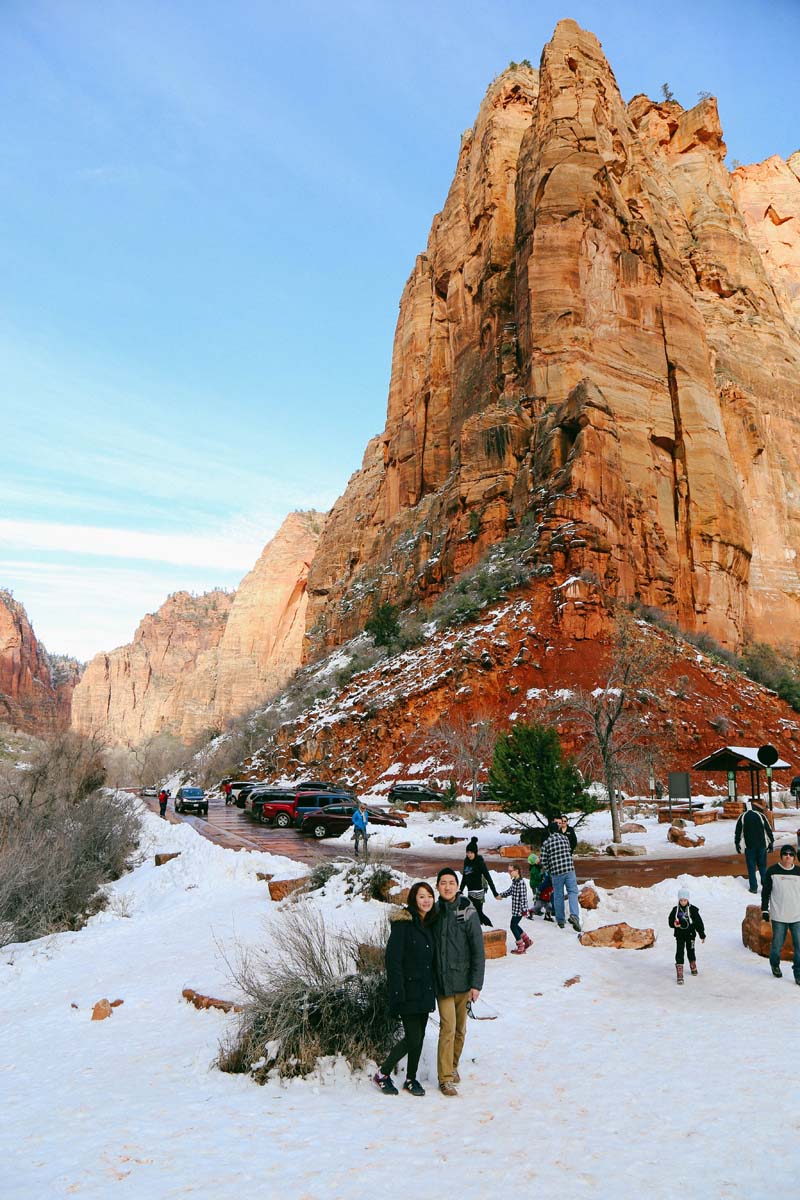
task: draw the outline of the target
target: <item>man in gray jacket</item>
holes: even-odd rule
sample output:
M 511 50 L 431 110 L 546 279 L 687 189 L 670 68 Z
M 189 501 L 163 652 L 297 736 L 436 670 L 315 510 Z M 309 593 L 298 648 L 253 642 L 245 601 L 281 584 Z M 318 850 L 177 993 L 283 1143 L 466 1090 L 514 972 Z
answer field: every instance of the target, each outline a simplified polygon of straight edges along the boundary
M 437 875 L 437 887 L 440 898 L 437 905 L 437 922 L 432 928 L 435 951 L 435 977 L 440 1024 L 437 1058 L 437 1068 L 440 1091 L 447 1096 L 457 1096 L 456 1084 L 460 1081 L 458 1065 L 466 1036 L 467 1002 L 477 1000 L 484 981 L 485 959 L 483 939 L 478 913 L 469 900 L 459 895 L 457 874 L 450 868 L 443 868 Z

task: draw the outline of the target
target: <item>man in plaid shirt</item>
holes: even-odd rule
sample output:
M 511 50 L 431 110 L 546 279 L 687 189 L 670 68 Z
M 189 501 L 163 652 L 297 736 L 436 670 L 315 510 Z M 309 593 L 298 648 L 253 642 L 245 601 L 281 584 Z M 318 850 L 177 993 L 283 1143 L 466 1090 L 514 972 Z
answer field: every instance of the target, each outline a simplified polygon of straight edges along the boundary
M 574 929 L 579 932 L 581 928 L 579 919 L 577 882 L 569 838 L 561 829 L 559 822 L 555 820 L 550 823 L 547 837 L 543 842 L 540 862 L 543 870 L 550 874 L 553 885 L 553 901 L 557 923 L 560 928 L 565 928 L 564 888 L 567 890 L 570 911 L 569 922 Z

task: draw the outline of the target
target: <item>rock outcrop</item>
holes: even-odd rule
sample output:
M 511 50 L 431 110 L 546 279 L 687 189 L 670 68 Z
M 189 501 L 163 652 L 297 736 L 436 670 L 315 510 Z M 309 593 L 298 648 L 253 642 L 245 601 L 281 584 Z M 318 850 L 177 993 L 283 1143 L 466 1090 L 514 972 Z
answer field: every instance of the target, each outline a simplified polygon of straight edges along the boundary
M 626 106 L 597 39 L 571 21 L 560 22 L 538 70 L 513 66 L 490 85 L 473 128 L 463 137 L 453 184 L 400 300 L 385 431 L 367 446 L 363 463 L 327 520 L 309 580 L 309 657 L 357 632 L 377 601 L 407 602 L 434 594 L 524 519 L 537 525 L 536 563 L 561 582 L 582 574 L 599 581 L 607 593 L 661 608 L 690 630 L 707 632 L 728 646 L 746 638 L 799 640 L 800 563 L 800 338 L 798 334 L 797 163 L 775 160 L 729 174 L 715 100 L 707 98 L 690 110 L 638 96 Z
M 187 743 L 203 731 L 224 724 L 226 720 L 249 710 L 275 693 L 299 665 L 305 624 L 306 580 L 316 545 L 321 518 L 316 512 L 291 513 L 234 595 L 218 590 L 196 597 L 182 591 L 171 596 L 158 611 L 143 618 L 131 644 L 93 657 L 75 693 L 72 706 L 72 727 L 83 733 L 100 732 L 112 744 L 135 745 L 166 732 Z
M 0 722 L 29 733 L 44 735 L 51 734 L 68 725 L 72 692 L 80 676 L 80 667 L 76 660 L 62 656 L 50 656 L 37 639 L 23 606 L 8 591 L 0 590 Z

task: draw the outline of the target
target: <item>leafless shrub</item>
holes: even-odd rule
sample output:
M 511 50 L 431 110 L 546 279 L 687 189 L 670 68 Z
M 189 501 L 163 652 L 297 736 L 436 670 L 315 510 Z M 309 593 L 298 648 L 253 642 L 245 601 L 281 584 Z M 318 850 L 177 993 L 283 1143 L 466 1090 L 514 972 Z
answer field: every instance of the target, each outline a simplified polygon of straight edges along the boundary
M 320 913 L 307 905 L 288 914 L 276 928 L 277 950 L 244 958 L 233 974 L 247 1001 L 236 1031 L 221 1045 L 216 1065 L 225 1072 L 248 1073 L 261 1084 L 274 1072 L 283 1078 L 309 1075 L 323 1056 L 341 1055 L 357 1070 L 368 1060 L 379 1061 L 389 1049 L 397 1032 L 397 1020 L 389 1015 L 385 974 L 379 954 L 358 956 L 358 946 L 366 941 L 348 933 L 342 936 L 329 932 Z M 385 944 L 385 927 L 372 939 L 376 946 Z
M 102 907 L 101 886 L 122 875 L 139 841 L 140 818 L 130 798 L 118 793 L 94 791 L 72 802 L 57 794 L 46 804 L 39 789 L 36 803 L 24 807 L 7 800 L 3 808 L 0 844 L 0 944 L 30 940 L 56 931 L 78 928 L 92 912 Z

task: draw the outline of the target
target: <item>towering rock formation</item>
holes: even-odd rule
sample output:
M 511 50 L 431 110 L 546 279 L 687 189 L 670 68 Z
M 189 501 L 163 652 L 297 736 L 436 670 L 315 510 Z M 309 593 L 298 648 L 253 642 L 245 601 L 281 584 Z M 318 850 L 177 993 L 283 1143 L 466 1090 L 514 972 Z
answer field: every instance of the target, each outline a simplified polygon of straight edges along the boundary
M 540 71 L 515 66 L 493 83 L 461 148 L 455 179 L 400 301 L 385 432 L 368 446 L 363 465 L 328 518 L 311 574 L 308 655 L 360 629 L 377 598 L 403 602 L 438 589 L 523 518 L 538 523 L 537 556 L 560 576 L 591 571 L 611 593 L 661 607 L 688 629 L 705 630 L 729 646 L 749 637 L 798 640 L 800 520 L 800 339 L 798 335 L 797 166 L 776 160 L 729 175 L 715 101 L 708 98 L 690 110 L 638 96 L 626 106 L 596 37 L 563 20 L 542 55 Z
M 60 656 L 50 656 L 37 640 L 23 606 L 4 590 L 0 590 L 0 722 L 33 734 L 47 735 L 65 727 L 69 722 L 71 696 L 80 674 L 79 664 L 73 659 Z
M 72 727 L 85 734 L 100 732 L 110 743 L 136 744 L 164 732 L 188 742 L 203 731 L 223 725 L 227 718 L 249 710 L 279 689 L 299 664 L 305 624 L 306 582 L 322 519 L 319 513 L 291 513 L 234 595 L 217 590 L 195 598 L 182 591 L 171 596 L 158 611 L 143 618 L 130 645 L 93 657 L 72 700 Z

